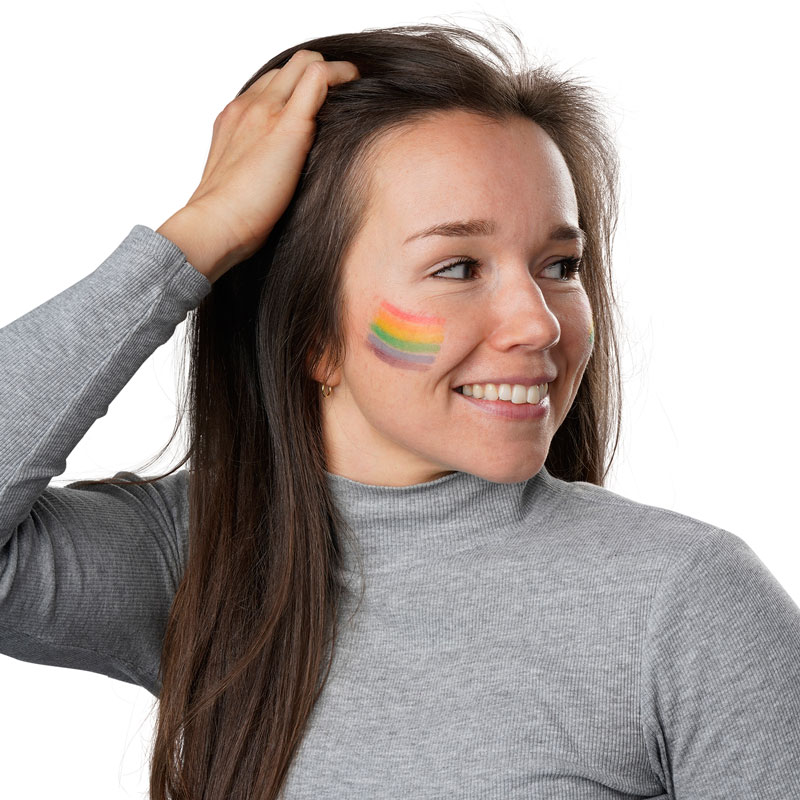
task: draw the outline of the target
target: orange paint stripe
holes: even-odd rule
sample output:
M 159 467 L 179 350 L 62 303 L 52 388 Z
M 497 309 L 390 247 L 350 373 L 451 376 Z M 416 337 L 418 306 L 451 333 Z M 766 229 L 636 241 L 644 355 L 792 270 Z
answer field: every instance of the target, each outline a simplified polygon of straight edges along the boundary
M 444 335 L 441 326 L 426 326 L 420 327 L 396 319 L 380 311 L 375 319 L 375 323 L 383 330 L 395 338 L 408 341 L 430 343 L 439 343 L 443 341 Z

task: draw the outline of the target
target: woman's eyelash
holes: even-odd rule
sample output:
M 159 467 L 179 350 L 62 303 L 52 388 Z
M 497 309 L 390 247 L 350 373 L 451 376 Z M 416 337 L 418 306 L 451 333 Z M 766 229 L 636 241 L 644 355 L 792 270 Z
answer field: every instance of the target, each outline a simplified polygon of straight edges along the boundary
M 483 265 L 479 260 L 467 257 L 464 257 L 449 264 L 433 273 L 433 276 L 439 277 L 439 273 L 441 273 L 461 265 L 468 265 L 472 270 L 476 270 L 480 271 Z M 445 278 L 449 280 L 453 278 Z M 473 280 L 469 278 L 465 280 Z
M 561 264 L 565 265 L 566 276 L 560 280 L 569 280 L 569 276 L 579 272 L 582 265 L 582 258 L 576 257 L 566 257 L 547 266 L 548 269 L 556 264 Z M 433 275 L 435 277 L 444 277 L 439 274 L 461 265 L 469 266 L 473 270 L 480 271 L 483 265 L 481 261 L 474 258 L 464 257 L 436 271 Z M 472 280 L 475 278 L 464 278 L 463 280 Z M 445 279 L 454 279 L 445 277 Z

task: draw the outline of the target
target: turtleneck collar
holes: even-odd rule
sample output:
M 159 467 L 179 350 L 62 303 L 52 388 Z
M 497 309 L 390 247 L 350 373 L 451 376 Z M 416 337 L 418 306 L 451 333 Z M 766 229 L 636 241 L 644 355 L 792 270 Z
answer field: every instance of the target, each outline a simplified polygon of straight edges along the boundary
M 406 486 L 390 486 L 366 484 L 326 471 L 328 484 L 336 505 L 354 533 L 366 569 L 402 564 L 470 548 L 522 525 L 528 526 L 539 517 L 537 498 L 551 479 L 543 466 L 539 473 L 524 482 L 496 483 L 467 472 L 455 471 L 432 481 Z M 352 546 L 346 541 L 342 541 L 348 563 L 352 569 Z

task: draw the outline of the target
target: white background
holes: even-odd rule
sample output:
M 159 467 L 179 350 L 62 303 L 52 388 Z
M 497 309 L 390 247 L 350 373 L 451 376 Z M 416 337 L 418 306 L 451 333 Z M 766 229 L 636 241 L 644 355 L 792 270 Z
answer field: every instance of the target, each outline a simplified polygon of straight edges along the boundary
M 673 509 L 730 530 L 747 541 L 795 600 L 800 602 L 796 493 L 800 476 L 795 392 L 798 277 L 797 25 L 788 3 L 674 2 L 667 5 L 586 0 L 559 3 L 512 0 L 492 4 L 492 13 L 516 26 L 532 54 L 587 78 L 611 103 L 622 165 L 622 211 L 614 252 L 620 309 L 624 318 L 625 425 L 622 445 L 608 488 L 643 502 Z M 480 29 L 481 4 L 405 0 L 393 10 L 356 2 L 281 4 L 262 2 L 79 2 L 18 2 L 0 26 L 3 281 L 0 293 L 0 325 L 6 324 L 87 275 L 111 253 L 136 223 L 156 228 L 188 200 L 203 172 L 215 116 L 259 67 L 280 50 L 317 36 L 446 18 Z M 5 798 L 130 798 L 146 796 L 152 698 L 145 690 L 90 673 L 33 665 L 1 656 L 0 764 Z M 132 468 L 159 451 L 172 431 L 175 407 L 174 351 L 185 326 L 148 360 L 76 448 L 57 484 Z M 148 474 L 168 465 L 163 459 Z

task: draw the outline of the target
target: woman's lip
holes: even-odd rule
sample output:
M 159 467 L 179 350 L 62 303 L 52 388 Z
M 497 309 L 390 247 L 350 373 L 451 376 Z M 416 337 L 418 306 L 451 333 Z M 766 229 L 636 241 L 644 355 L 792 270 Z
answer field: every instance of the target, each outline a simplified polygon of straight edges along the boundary
M 550 394 L 546 395 L 537 405 L 527 403 L 517 404 L 507 401 L 495 401 L 479 399 L 465 395 L 455 389 L 453 391 L 466 401 L 470 402 L 480 410 L 492 415 L 513 420 L 520 420 L 539 419 L 547 415 L 550 409 Z

